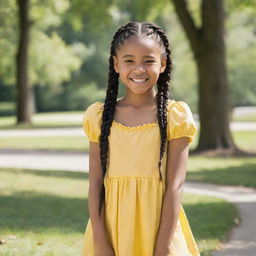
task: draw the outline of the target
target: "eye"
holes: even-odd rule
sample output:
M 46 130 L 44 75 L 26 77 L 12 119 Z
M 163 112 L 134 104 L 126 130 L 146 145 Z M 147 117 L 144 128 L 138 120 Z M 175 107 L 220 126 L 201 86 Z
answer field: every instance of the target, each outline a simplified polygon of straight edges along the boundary
M 152 60 L 147 60 L 146 63 L 154 63 L 156 61 Z
M 132 62 L 132 60 L 125 60 L 125 62 Z

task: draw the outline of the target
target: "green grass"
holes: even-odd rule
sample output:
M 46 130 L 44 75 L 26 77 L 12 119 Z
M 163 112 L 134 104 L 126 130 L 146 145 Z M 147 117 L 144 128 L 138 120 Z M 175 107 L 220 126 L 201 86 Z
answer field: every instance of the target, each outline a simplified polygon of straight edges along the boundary
M 26 125 L 22 124 L 20 125 L 16 125 L 16 117 L 12 116 L 0 117 L 0 129 L 24 129 L 31 128 L 29 129 L 45 128 L 49 128 L 70 127 L 76 127 L 81 126 L 82 122 L 82 119 L 84 111 L 69 111 L 67 112 L 56 112 L 38 113 L 33 116 L 33 124 L 31 125 Z
M 241 149 L 247 151 L 255 152 L 256 154 L 255 140 L 256 142 L 256 131 L 232 131 L 232 135 L 236 145 Z M 199 130 L 198 130 L 195 137 L 194 141 L 191 144 L 190 148 L 193 149 L 195 148 L 198 143 L 199 137 Z
M 81 254 L 81 249 L 83 234 L 88 216 L 86 193 L 88 186 L 87 174 L 83 173 L 79 173 L 59 171 L 46 171 L 15 169 L 0 169 L 0 180 L 5 181 L 0 184 L 1 197 L 0 198 L 0 221 L 1 239 L 7 239 L 6 243 L 0 246 L 0 256 L 7 256 L 16 255 L 33 256 L 40 255 L 47 256 L 72 255 L 77 256 Z M 13 240 L 7 240 L 10 235 L 17 237 Z
M 239 115 L 234 115 L 232 119 L 232 121 L 245 122 L 256 122 L 256 111 L 253 113 L 251 113 Z
M 256 143 L 256 131 L 233 131 L 232 133 L 234 137 L 234 140 L 237 146 L 244 150 L 256 152 L 255 141 Z
M 8 241 L 0 246 L 0 256 L 12 256 L 16 255 L 27 256 L 69 256 L 71 255 L 76 256 L 81 255 L 81 250 L 85 228 L 88 218 L 87 196 L 88 186 L 88 177 L 87 173 L 62 171 L 50 171 L 19 169 L 10 169 L 2 168 L 0 171 L 0 180 L 5 182 L 0 182 L 0 217 L 0 239 L 4 239 Z M 211 250 L 215 249 L 230 229 L 235 224 L 235 219 L 239 218 L 237 210 L 232 204 L 216 198 L 195 195 L 183 194 L 183 205 L 194 235 L 203 256 L 209 256 Z M 10 238 L 15 235 L 14 239 Z
M 0 137 L 0 149 L 30 149 L 53 150 L 66 151 L 83 152 L 88 152 L 88 140 L 84 137 L 77 136 L 73 137 L 65 137 L 59 136 L 61 137 L 8 137 L 6 138 Z
M 212 158 L 199 156 L 190 156 L 189 161 L 189 166 L 186 179 L 190 181 L 202 182 L 226 185 L 247 186 L 256 188 L 256 181 L 255 177 L 256 173 L 256 157 L 244 157 L 234 158 L 230 157 L 224 158 L 216 157 Z
M 183 199 L 183 205 L 190 225 L 201 254 L 201 256 L 210 256 L 212 251 L 219 247 L 221 241 L 225 240 L 227 237 L 231 228 L 236 222 L 240 223 L 240 219 L 238 211 L 234 205 L 223 200 L 213 197 L 197 195 L 184 194 Z

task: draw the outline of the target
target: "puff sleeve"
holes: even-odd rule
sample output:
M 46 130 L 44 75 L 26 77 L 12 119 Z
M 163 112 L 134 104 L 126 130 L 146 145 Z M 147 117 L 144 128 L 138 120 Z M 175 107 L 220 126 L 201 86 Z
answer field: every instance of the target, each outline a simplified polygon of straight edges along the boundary
M 85 110 L 83 117 L 83 119 L 82 123 L 84 132 L 90 142 L 94 142 L 99 143 L 99 138 L 101 125 L 102 107 L 101 103 L 100 102 L 96 102 L 92 104 Z
M 193 141 L 195 134 L 197 130 L 190 108 L 187 103 L 186 103 L 182 101 L 178 101 L 171 104 L 168 108 L 168 120 L 167 135 L 168 141 L 172 139 L 183 137 L 188 137 L 190 143 Z

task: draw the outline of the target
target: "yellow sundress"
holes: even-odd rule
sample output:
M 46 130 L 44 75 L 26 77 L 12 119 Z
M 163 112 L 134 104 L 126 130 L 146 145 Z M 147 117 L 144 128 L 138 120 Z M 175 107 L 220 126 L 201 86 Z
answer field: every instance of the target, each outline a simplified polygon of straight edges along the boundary
M 161 214 L 161 210 L 165 187 L 165 183 L 159 179 L 158 163 L 160 152 L 160 131 L 157 123 L 150 123 L 132 127 L 126 126 L 114 120 L 110 131 L 109 140 L 109 162 L 106 175 L 104 179 L 105 191 L 105 222 L 109 241 L 115 252 L 115 256 L 153 256 Z M 191 143 L 197 130 L 195 125 L 191 111 L 188 105 L 183 101 L 168 100 L 168 119 L 167 137 L 168 141 L 172 139 L 186 136 Z M 177 226 L 170 246 L 171 256 L 200 256 L 199 252 L 185 213 L 182 205 Z M 89 106 L 85 111 L 83 118 L 83 129 L 89 141 L 99 143 L 99 139 L 102 111 L 103 113 L 103 103 L 97 101 Z M 94 256 L 93 236 L 90 218 L 86 224 L 82 256 Z M 162 160 L 161 172 L 164 181 L 166 175 L 166 171 L 167 149 Z

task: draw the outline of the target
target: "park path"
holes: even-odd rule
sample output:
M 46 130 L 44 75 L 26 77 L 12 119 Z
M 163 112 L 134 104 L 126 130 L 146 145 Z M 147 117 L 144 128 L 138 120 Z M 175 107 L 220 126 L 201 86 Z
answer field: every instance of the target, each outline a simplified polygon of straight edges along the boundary
M 184 188 L 184 192 L 213 196 L 227 200 L 235 204 L 239 209 L 241 217 L 241 224 L 232 230 L 228 241 L 222 245 L 221 250 L 215 252 L 212 256 L 256 256 L 256 215 L 255 217 L 256 209 L 256 190 L 254 189 L 234 186 L 224 186 L 200 183 L 186 182 Z M 89 166 L 88 163 L 88 154 L 84 153 L 76 153 L 51 151 L 29 150 L 0 150 L 0 167 L 13 167 L 35 169 L 42 169 L 74 171 L 87 171 Z
M 49 150 L 31 150 L 21 149 L 23 150 L 15 149 L 0 149 L 0 167 L 21 168 L 31 169 L 46 170 L 52 170 L 75 171 L 85 171 L 89 169 L 89 158 L 87 153 L 81 152 L 68 152 Z
M 239 210 L 241 218 L 241 222 L 239 226 L 234 228 L 231 232 L 229 236 L 227 241 L 222 244 L 220 250 L 214 252 L 212 256 L 256 256 L 256 191 L 255 189 L 236 186 L 223 186 L 210 184 L 191 182 L 186 182 L 184 189 L 184 192 L 189 192 L 189 193 L 206 195 L 218 197 L 234 203 Z

